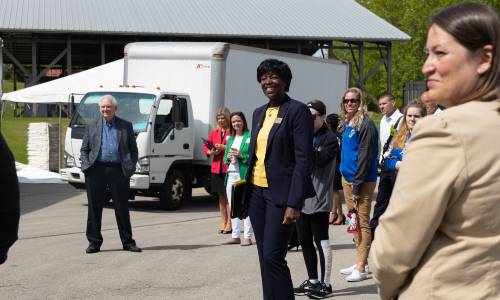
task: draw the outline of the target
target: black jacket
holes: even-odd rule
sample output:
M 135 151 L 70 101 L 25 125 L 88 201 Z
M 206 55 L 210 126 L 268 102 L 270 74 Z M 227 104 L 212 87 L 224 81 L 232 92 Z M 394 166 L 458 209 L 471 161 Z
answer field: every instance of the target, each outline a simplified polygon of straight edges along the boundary
M 7 258 L 7 253 L 10 248 L 18 238 L 18 232 L 20 213 L 20 198 L 18 180 L 16 171 L 14 158 L 10 150 L 4 140 L 0 133 L 0 216 L 0 264 L 4 262 Z
M 314 166 L 312 172 L 312 180 L 316 195 L 312 197 L 305 199 L 302 213 L 309 214 L 313 214 L 319 212 L 330 212 L 332 207 L 333 187 L 336 169 L 335 168 L 336 157 L 339 151 L 339 144 L 337 136 L 326 127 L 324 124 L 314 135 L 313 160 Z
M 265 168 L 272 202 L 278 206 L 287 206 L 301 210 L 305 198 L 314 196 L 314 189 L 311 178 L 312 166 L 312 153 L 313 121 L 309 110 L 304 103 L 294 100 L 287 96 L 280 106 L 277 118 L 271 129 L 268 137 L 265 158 Z M 253 114 L 247 178 L 247 182 L 251 182 L 253 174 L 253 169 L 256 159 L 255 153 L 257 137 L 263 123 L 268 105 L 266 104 L 256 109 Z M 250 199 L 251 184 L 246 184 L 245 199 Z

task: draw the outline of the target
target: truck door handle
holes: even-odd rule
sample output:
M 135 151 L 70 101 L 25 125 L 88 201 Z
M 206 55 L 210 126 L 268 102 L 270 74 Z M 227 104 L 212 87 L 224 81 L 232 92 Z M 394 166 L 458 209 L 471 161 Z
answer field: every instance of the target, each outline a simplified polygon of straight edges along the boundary
M 185 150 L 189 149 L 189 144 L 188 143 L 184 143 L 183 145 L 183 149 L 187 149 Z

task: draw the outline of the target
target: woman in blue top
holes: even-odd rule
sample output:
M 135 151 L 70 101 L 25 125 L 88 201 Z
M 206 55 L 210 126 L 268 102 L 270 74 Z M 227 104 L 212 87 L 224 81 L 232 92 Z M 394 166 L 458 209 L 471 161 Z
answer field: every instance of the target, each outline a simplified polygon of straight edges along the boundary
M 395 171 L 399 170 L 401 162 L 403 159 L 404 153 L 407 145 L 411 139 L 412 131 L 417 121 L 422 117 L 426 116 L 426 111 L 425 106 L 421 103 L 414 100 L 407 105 L 404 110 L 404 121 L 399 131 L 394 137 L 392 144 L 387 153 L 384 153 L 384 157 L 383 164 L 389 169 Z
M 340 171 L 342 175 L 342 184 L 344 192 L 344 196 L 348 210 L 357 209 L 359 232 L 354 236 L 356 245 L 356 264 L 341 270 L 340 274 L 349 275 L 345 280 L 355 282 L 367 279 L 367 260 L 371 242 L 370 215 L 372 195 L 374 191 L 377 178 L 378 134 L 374 122 L 368 117 L 366 104 L 363 100 L 361 90 L 357 88 L 349 88 L 344 93 L 341 105 L 342 118 L 339 124 L 339 132 L 343 132 L 342 137 L 342 143 Z

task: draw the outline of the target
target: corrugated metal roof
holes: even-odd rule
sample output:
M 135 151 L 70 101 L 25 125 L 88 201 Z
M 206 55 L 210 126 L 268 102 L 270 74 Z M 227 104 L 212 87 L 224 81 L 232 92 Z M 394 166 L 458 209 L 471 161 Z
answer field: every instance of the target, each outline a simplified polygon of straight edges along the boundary
M 167 0 L 0 0 L 0 31 L 56 32 L 67 33 L 172 35 L 185 36 L 211 36 L 298 39 L 388 41 L 393 40 L 410 40 L 409 36 L 383 19 L 374 14 L 353 0 Z

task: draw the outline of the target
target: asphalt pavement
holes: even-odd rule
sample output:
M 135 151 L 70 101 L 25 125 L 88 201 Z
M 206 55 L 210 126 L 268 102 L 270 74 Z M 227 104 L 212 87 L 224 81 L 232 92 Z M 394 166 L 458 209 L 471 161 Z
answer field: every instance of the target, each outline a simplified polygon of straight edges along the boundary
M 140 197 L 130 203 L 134 239 L 144 252 L 138 253 L 123 251 L 118 233 L 112 206 L 107 206 L 103 213 L 102 231 L 104 242 L 99 253 L 86 255 L 87 241 L 85 237 L 87 202 L 85 193 L 68 185 L 54 184 L 21 184 L 21 201 L 22 213 L 18 240 L 9 253 L 9 260 L 0 267 L 0 299 L 262 299 L 261 281 L 256 246 L 221 245 L 230 236 L 217 234 L 219 222 L 217 200 L 200 189 L 194 190 L 193 200 L 178 211 L 164 211 L 160 207 L 157 199 Z M 351 234 L 346 233 L 346 226 L 330 226 L 330 238 L 333 255 L 332 283 L 334 291 L 331 299 L 379 299 L 373 279 L 348 284 L 338 270 L 354 263 L 355 252 Z M 295 286 L 299 285 L 307 276 L 302 254 L 300 250 L 288 252 L 287 259 Z M 305 295 L 295 299 L 308 299 Z

